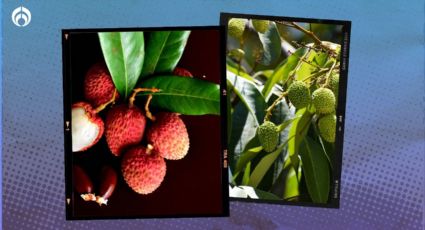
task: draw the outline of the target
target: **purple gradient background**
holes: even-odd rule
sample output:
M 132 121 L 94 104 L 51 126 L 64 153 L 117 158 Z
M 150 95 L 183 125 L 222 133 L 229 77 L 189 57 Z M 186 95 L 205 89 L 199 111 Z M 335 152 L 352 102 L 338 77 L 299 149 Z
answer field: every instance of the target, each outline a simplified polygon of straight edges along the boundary
M 148 1 L 87 1 L 78 0 L 66 2 L 29 0 L 24 2 L 2 1 L 2 62 L 3 132 L 2 147 L 3 181 L 2 185 L 3 229 L 204 229 L 423 229 L 424 195 L 425 109 L 424 98 L 424 1 L 347 1 L 327 0 L 314 2 L 306 0 L 294 1 L 273 0 L 265 2 L 260 0 L 244 1 L 206 0 L 168 1 L 164 0 Z M 157 219 L 82 221 L 65 222 L 65 205 L 63 147 L 63 121 L 61 28 L 85 28 L 213 25 L 219 25 L 219 15 L 221 11 L 228 12 L 300 17 L 352 20 L 351 42 L 341 190 L 340 210 L 277 205 L 231 202 L 229 218 Z M 30 10 L 33 18 L 28 27 L 18 28 L 10 20 L 11 11 L 22 4 Z

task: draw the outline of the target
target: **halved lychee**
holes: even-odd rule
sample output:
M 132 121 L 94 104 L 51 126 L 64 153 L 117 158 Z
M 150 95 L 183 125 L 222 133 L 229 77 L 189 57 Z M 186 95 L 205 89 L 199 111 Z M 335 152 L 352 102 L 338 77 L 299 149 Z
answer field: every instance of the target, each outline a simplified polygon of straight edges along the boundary
M 149 130 L 147 135 L 147 139 L 149 144 L 153 145 L 154 151 L 166 159 L 171 160 L 177 160 L 181 159 L 187 155 L 189 147 L 189 138 L 187 130 L 185 125 L 183 121 L 177 113 L 172 113 L 162 112 L 155 115 L 156 119 L 153 124 Z
M 116 89 L 110 74 L 107 67 L 104 62 L 100 62 L 93 65 L 88 71 L 85 76 L 84 83 L 84 95 L 87 100 L 95 107 L 103 104 L 109 101 L 113 96 Z M 116 95 L 116 99 L 117 99 L 119 95 Z
M 140 194 L 149 194 L 155 191 L 161 184 L 164 179 L 166 172 L 166 164 L 164 159 L 156 153 L 152 151 L 152 147 L 148 145 L 148 149 L 142 146 L 135 146 L 130 149 L 125 153 L 121 163 L 121 169 L 123 177 L 126 182 L 131 189 Z
M 146 119 L 141 110 L 137 107 L 135 105 L 131 106 L 125 104 L 121 104 L 112 108 L 108 111 L 105 123 L 106 131 L 106 140 L 110 150 L 116 156 L 120 156 L 125 149 L 133 145 L 138 144 L 142 140 L 145 128 L 146 123 Z
M 75 152 L 85 151 L 92 146 L 97 143 L 102 136 L 104 131 L 104 124 L 101 118 L 97 114 L 90 104 L 86 102 L 78 102 L 72 105 L 72 151 Z

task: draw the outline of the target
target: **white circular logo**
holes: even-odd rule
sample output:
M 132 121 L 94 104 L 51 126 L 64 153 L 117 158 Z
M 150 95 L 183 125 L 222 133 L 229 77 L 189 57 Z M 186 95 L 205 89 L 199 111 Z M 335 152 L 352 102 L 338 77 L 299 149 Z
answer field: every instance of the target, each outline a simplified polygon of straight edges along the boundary
M 19 27 L 24 27 L 28 25 L 31 21 L 31 15 L 30 11 L 26 8 L 22 6 L 20 6 L 13 10 L 11 17 L 14 24 Z

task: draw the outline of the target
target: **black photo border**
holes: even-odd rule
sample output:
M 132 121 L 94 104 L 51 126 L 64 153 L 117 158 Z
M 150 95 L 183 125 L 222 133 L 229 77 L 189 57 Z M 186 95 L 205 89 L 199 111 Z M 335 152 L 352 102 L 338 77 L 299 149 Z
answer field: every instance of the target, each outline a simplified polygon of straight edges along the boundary
M 342 26 L 341 60 L 340 71 L 340 76 L 339 88 L 338 103 L 336 111 L 337 121 L 335 147 L 335 158 L 333 163 L 334 171 L 330 187 L 331 191 L 330 197 L 328 203 L 301 202 L 277 200 L 268 200 L 244 198 L 239 198 L 229 197 L 229 201 L 235 201 L 261 203 L 276 204 L 300 206 L 336 208 L 340 208 L 340 201 L 342 162 L 343 149 L 344 129 L 346 105 L 347 82 L 348 78 L 349 49 L 351 30 L 351 21 L 345 20 L 319 19 L 279 16 L 265 15 L 247 14 L 222 12 L 220 15 L 220 25 L 224 26 L 226 32 L 225 37 L 226 47 L 227 45 L 227 33 L 228 21 L 232 18 L 259 19 L 278 21 L 291 21 L 303 23 L 317 23 L 338 25 Z
M 64 113 L 63 118 L 64 141 L 65 191 L 65 206 L 66 220 L 89 220 L 112 219 L 137 219 L 160 218 L 182 218 L 215 217 L 229 217 L 229 197 L 228 180 L 227 157 L 227 136 L 226 121 L 225 117 L 221 117 L 220 138 L 221 152 L 220 156 L 221 160 L 221 174 L 222 210 L 221 214 L 195 214 L 156 215 L 124 216 L 117 216 L 109 217 L 93 216 L 77 217 L 73 216 L 73 211 L 71 203 L 71 199 L 73 191 L 72 179 L 72 166 L 73 158 L 72 145 L 71 126 L 72 91 L 71 87 L 70 52 L 71 48 L 68 36 L 73 33 L 117 32 L 134 31 L 141 31 L 145 32 L 154 31 L 201 30 L 215 30 L 219 31 L 220 43 L 220 53 L 221 57 L 220 68 L 220 109 L 220 116 L 225 116 L 227 108 L 226 103 L 226 66 L 225 53 L 226 47 L 224 26 L 216 25 L 210 26 L 181 26 L 159 27 L 138 27 L 116 28 L 61 29 L 62 45 L 63 79 L 63 109 Z

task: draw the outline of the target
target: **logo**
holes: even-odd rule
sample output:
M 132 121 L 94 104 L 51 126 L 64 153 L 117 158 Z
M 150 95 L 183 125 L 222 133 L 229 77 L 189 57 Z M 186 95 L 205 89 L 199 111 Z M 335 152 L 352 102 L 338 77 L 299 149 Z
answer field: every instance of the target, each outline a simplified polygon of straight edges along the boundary
M 31 15 L 30 11 L 26 8 L 22 6 L 20 6 L 13 10 L 11 17 L 14 24 L 19 27 L 24 27 L 28 25 L 31 21 Z

